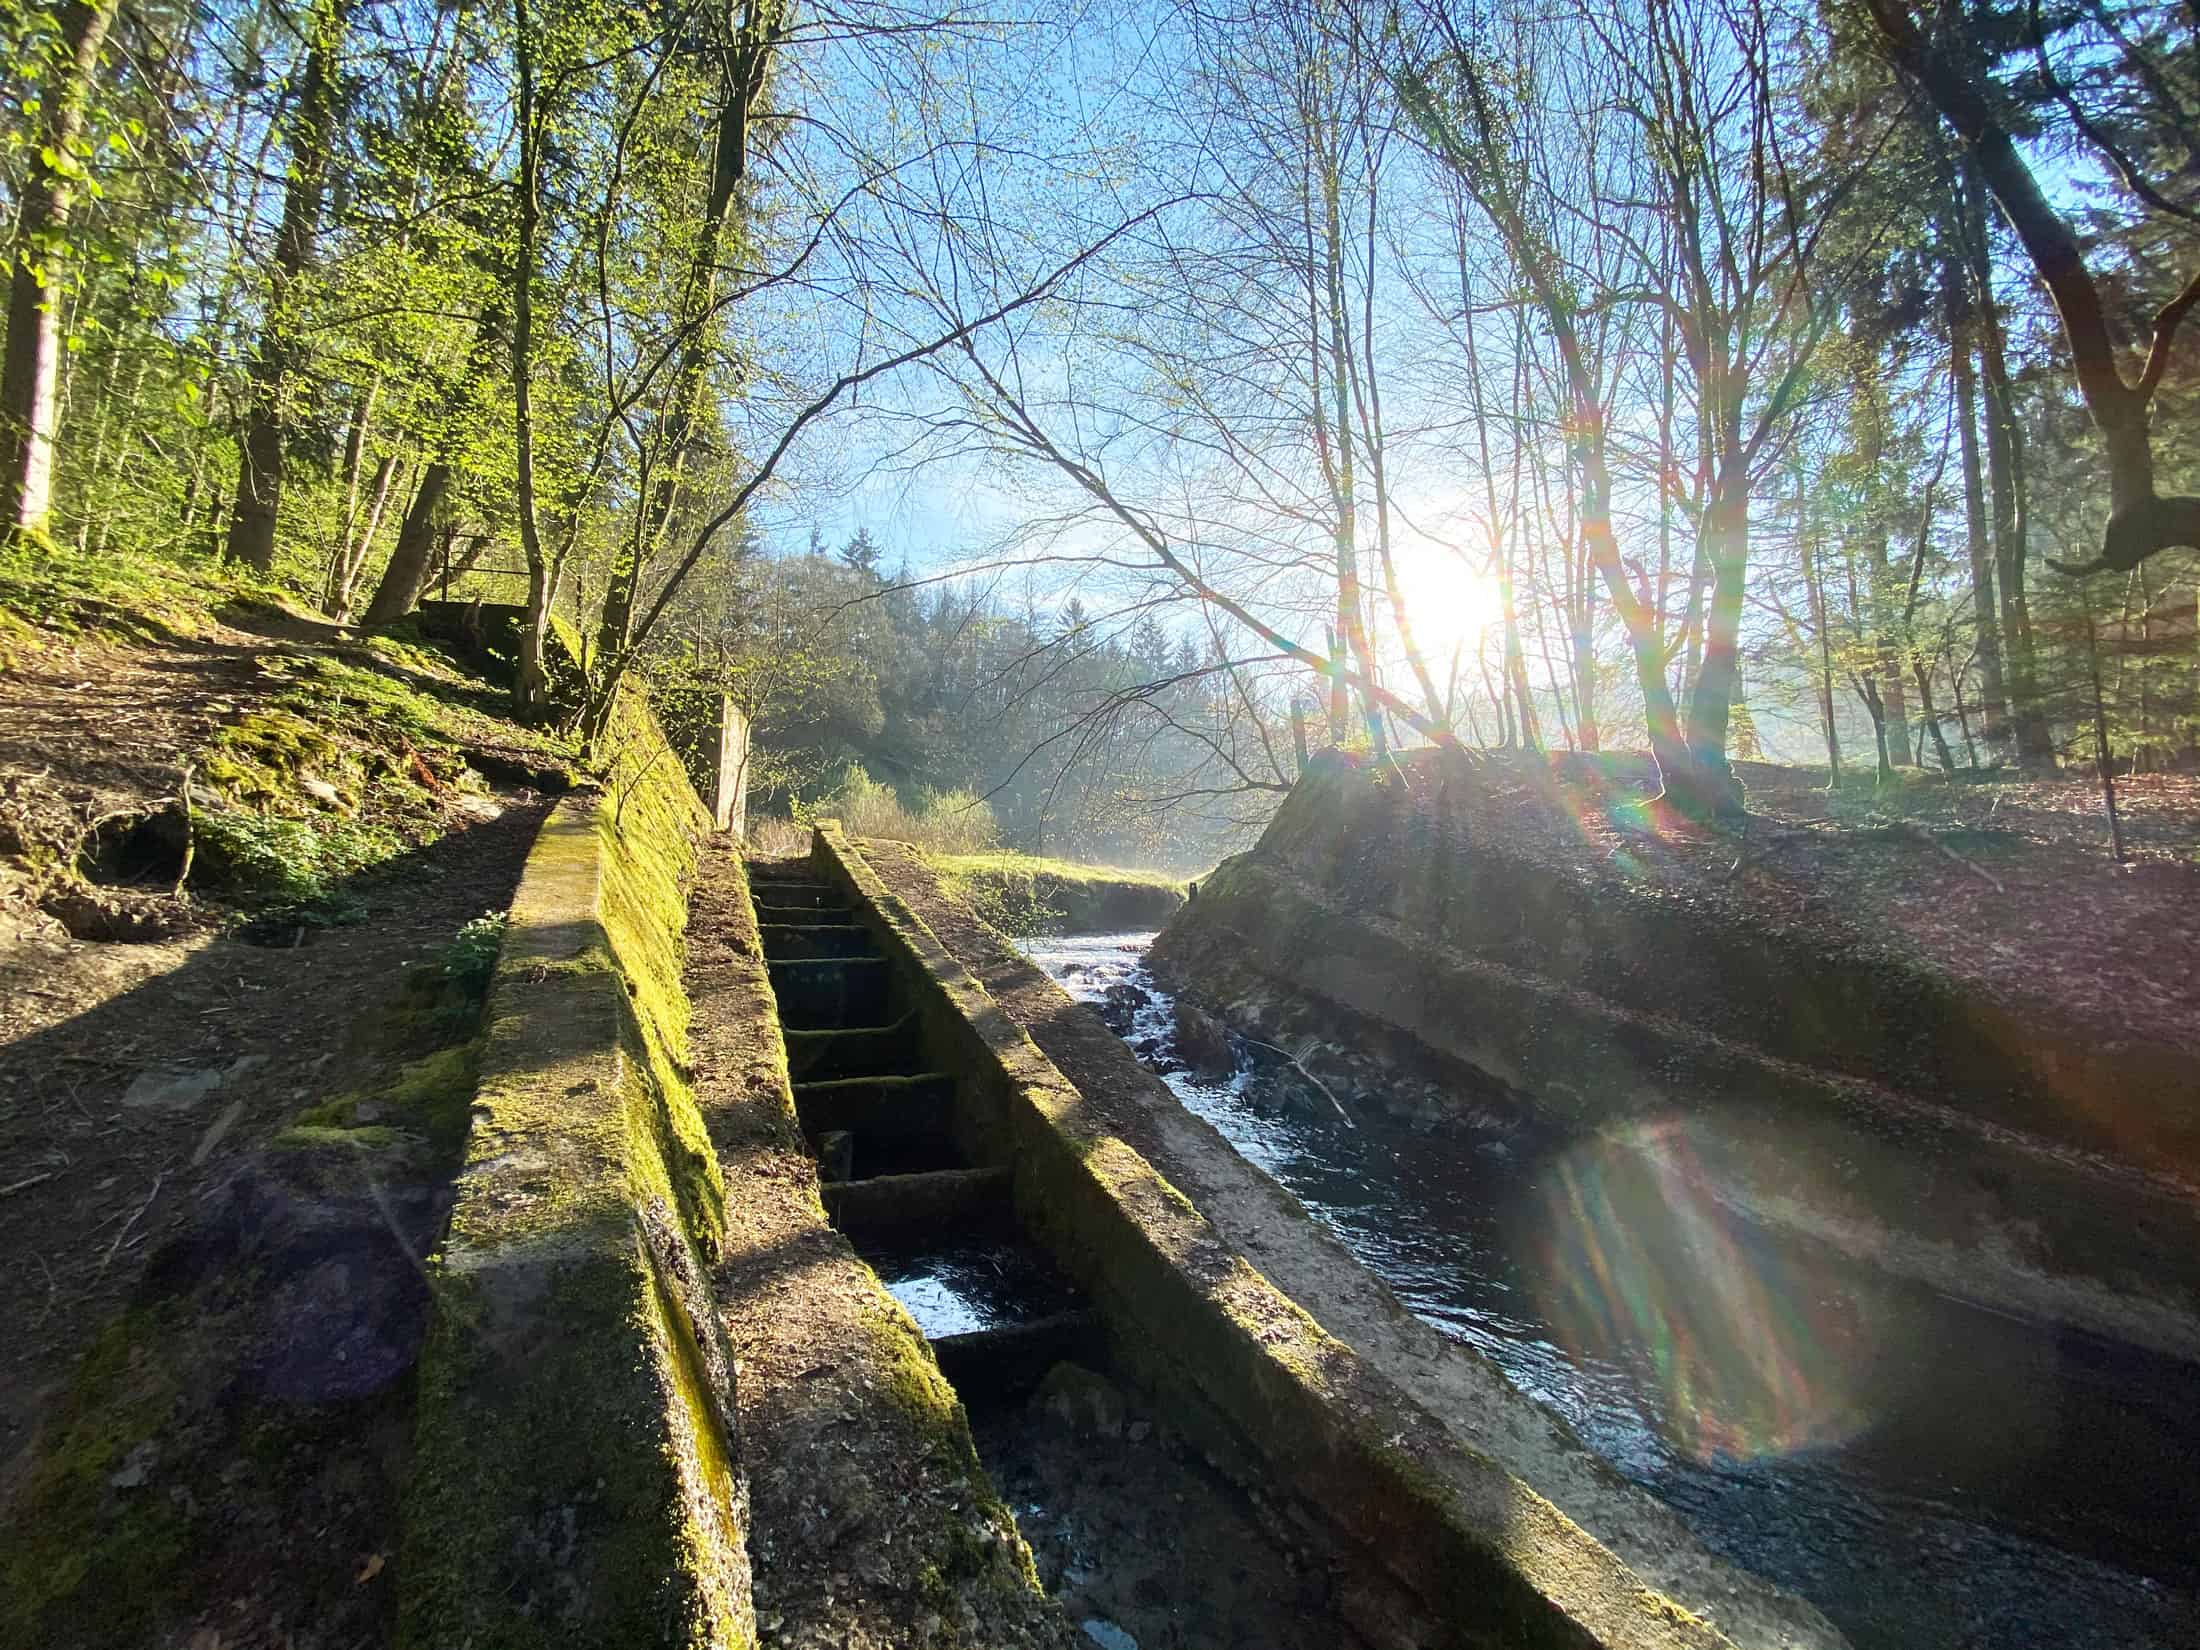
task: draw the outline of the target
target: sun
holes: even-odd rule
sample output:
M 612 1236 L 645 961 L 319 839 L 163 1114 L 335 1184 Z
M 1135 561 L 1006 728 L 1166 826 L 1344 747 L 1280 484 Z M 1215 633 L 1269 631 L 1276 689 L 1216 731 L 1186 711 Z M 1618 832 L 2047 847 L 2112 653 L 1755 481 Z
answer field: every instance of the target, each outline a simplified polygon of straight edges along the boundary
M 1431 671 L 1441 678 L 1448 674 L 1456 653 L 1462 674 L 1471 678 L 1478 670 L 1477 659 L 1486 641 L 1494 644 L 1502 618 L 1502 593 L 1495 577 L 1481 570 L 1481 556 L 1466 554 L 1447 546 L 1426 542 L 1403 549 L 1398 558 L 1399 582 L 1417 644 Z M 1384 624 L 1389 650 L 1404 656 L 1394 623 Z M 1395 613 L 1386 611 L 1386 618 L 1395 621 Z

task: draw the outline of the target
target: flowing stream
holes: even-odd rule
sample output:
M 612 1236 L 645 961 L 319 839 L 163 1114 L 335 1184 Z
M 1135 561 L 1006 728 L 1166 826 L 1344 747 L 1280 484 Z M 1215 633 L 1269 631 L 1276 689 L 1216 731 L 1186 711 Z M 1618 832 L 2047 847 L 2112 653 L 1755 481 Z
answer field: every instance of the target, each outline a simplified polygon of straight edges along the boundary
M 2200 1368 L 2092 1337 L 2009 1319 L 1779 1240 L 1741 1222 L 1704 1221 L 1660 1271 L 1614 1255 L 1633 1205 L 1565 1142 L 1538 1138 L 1519 1117 L 1468 1108 L 1435 1132 L 1342 1117 L 1278 1055 L 1239 1041 L 1237 1070 L 1222 1082 L 1197 1081 L 1174 1056 L 1172 1004 L 1142 967 L 1149 934 L 1028 940 L 1024 951 L 1075 997 L 1098 1004 L 1117 985 L 1116 1028 L 1187 1106 L 1290 1192 L 1426 1322 L 1490 1359 L 1616 1469 L 1682 1512 L 1709 1546 L 1818 1604 L 1862 1650 L 2200 1646 Z M 1589 1211 L 1566 1240 L 1553 1239 L 1552 1208 Z M 1641 1299 L 1641 1276 L 1703 1284 Z

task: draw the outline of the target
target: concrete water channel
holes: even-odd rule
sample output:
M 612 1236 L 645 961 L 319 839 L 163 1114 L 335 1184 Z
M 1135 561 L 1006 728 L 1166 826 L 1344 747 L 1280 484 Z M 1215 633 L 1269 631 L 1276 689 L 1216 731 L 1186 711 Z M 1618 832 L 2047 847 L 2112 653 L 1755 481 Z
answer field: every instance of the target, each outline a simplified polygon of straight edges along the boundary
M 1116 1028 L 1193 1112 L 1303 1204 L 1422 1319 L 1496 1364 L 1616 1469 L 1681 1512 L 1716 1550 L 1812 1600 L 1865 1650 L 2089 1646 L 2127 1649 L 2200 1643 L 2200 1497 L 2191 1466 L 2200 1458 L 2200 1369 L 2174 1358 L 1996 1314 L 1734 1225 L 1734 1253 L 1808 1336 L 1811 1355 L 1777 1383 L 1766 1377 L 1695 1383 L 1683 1393 L 1661 1375 L 1675 1348 L 1582 1333 L 1583 1258 L 1537 1241 L 1527 1211 L 1569 1175 L 1565 1146 L 1495 1105 L 1462 1108 L 1452 1124 L 1418 1131 L 1365 1110 L 1351 1127 L 1273 1053 L 1243 1043 L 1234 1073 L 1202 1081 L 1175 1055 L 1170 998 L 1142 967 L 1149 934 L 1026 941 L 1027 954 L 1078 999 L 1109 1009 Z
M 785 1045 L 798 1121 L 817 1161 L 826 1213 L 909 1312 L 965 1405 L 981 1460 L 1033 1552 L 1040 1581 L 1087 1640 L 1112 1650 L 1181 1646 L 1345 1650 L 1368 1643 L 1335 1603 L 1348 1558 L 1321 1530 L 1287 1523 L 1251 1488 L 1214 1468 L 1164 1404 L 1114 1364 L 1106 1325 L 1088 1297 L 1017 1218 L 1012 1166 L 1001 1134 L 988 1135 L 958 1056 L 928 1024 L 907 965 L 886 956 L 877 927 L 858 914 L 848 889 L 808 862 L 765 863 L 752 868 L 751 889 Z
M 1663 1507 L 1617 1480 L 1501 1380 L 1410 1319 L 1376 1281 L 1185 1110 L 1099 1023 L 941 890 L 916 855 L 823 830 L 807 860 L 752 863 L 741 903 L 753 911 L 808 1182 L 863 1274 L 852 1279 L 808 1238 L 785 1228 L 737 1251 L 721 1290 L 756 1307 L 731 1317 L 752 1482 L 760 1626 L 779 1619 L 790 1540 L 856 1491 L 801 1492 L 835 1412 L 866 1405 L 863 1369 L 816 1335 L 775 1351 L 781 1312 L 800 1317 L 884 1285 L 955 1387 L 978 1461 L 1035 1560 L 1038 1583 L 1086 1643 L 1209 1650 L 1363 1645 L 1836 1646 L 1843 1641 L 1816 1611 L 1711 1554 Z M 768 1153 L 728 1157 L 728 1212 L 787 1183 Z M 817 1417 L 806 1432 L 776 1419 L 790 1405 Z M 838 1396 L 801 1396 L 820 1377 L 841 1382 Z
M 832 1630 L 832 1576 L 796 1583 L 788 1564 L 863 1573 L 870 1559 L 805 1561 L 828 1511 L 877 1492 L 802 1487 L 866 1437 L 833 1430 L 870 1410 L 886 1365 L 838 1351 L 848 1337 L 910 1333 L 858 1322 L 867 1290 L 899 1309 L 959 1398 L 952 1433 L 975 1443 L 970 1486 L 1014 1528 L 1063 1624 L 1087 1643 L 1208 1650 L 1261 1646 L 1733 1646 L 1833 1650 L 1845 1640 L 1816 1610 L 1706 1550 L 1671 1511 L 1623 1482 L 1488 1367 L 1414 1321 L 1378 1281 L 1189 1112 L 1103 1025 L 941 888 L 919 855 L 820 828 L 810 857 L 751 864 L 733 916 L 722 880 L 706 878 L 715 916 L 691 933 L 691 955 L 714 956 L 719 928 L 752 927 L 783 1066 L 783 1127 L 802 1168 L 724 1132 L 733 1256 L 719 1278 L 739 1374 L 744 1456 L 755 1492 L 757 1620 L 770 1633 L 781 1617 Z M 724 1026 L 724 992 L 690 966 L 700 1022 Z M 871 1469 L 927 1482 L 932 1468 L 905 1456 Z M 803 1231 L 803 1183 L 833 1228 Z M 708 1033 L 696 1058 L 713 1075 L 731 1069 Z M 750 1222 L 752 1199 L 784 1216 Z

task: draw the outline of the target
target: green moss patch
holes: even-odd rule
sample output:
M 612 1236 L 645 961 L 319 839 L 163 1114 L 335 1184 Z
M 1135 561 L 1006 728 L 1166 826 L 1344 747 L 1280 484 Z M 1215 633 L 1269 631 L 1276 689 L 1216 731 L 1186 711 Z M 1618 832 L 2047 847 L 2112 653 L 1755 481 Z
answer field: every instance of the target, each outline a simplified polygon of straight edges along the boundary
M 388 1144 L 405 1135 L 423 1139 L 444 1153 L 454 1153 L 464 1141 L 479 1073 L 481 1042 L 476 1039 L 405 1064 L 388 1085 L 372 1093 L 339 1095 L 300 1112 L 283 1138 L 288 1143 L 301 1143 L 305 1136 L 343 1135 L 360 1145 Z
M 276 600 L 279 594 L 211 561 L 130 556 L 88 557 L 11 532 L 0 533 L 0 664 L 11 664 L 45 649 L 92 640 L 126 641 L 179 640 L 200 636 L 215 625 L 214 605 L 226 597 Z
M 185 1522 L 169 1499 L 146 1487 L 130 1460 L 133 1451 L 147 1450 L 179 1399 L 176 1369 L 156 1354 L 163 1327 L 152 1313 L 137 1311 L 115 1319 L 94 1343 L 79 1370 L 62 1413 L 18 1502 L 0 1557 L 0 1641 L 25 1645 L 46 1642 L 73 1601 L 95 1602 L 102 1630 L 119 1637 L 139 1628 L 161 1600 L 163 1575 L 182 1558 L 188 1541 Z

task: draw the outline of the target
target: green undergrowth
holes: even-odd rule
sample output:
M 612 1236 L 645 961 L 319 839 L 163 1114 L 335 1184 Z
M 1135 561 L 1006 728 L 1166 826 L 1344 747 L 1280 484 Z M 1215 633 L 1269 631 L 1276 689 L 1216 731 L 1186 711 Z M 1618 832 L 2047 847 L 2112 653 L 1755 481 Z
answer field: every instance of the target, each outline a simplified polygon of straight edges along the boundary
M 585 767 L 574 741 L 556 729 L 525 726 L 511 719 L 493 656 L 477 656 L 474 669 L 427 640 L 414 620 L 373 635 L 335 629 L 282 588 L 215 560 L 122 554 L 94 558 L 15 534 L 0 542 L 0 669 L 29 667 L 46 652 L 94 644 L 119 650 L 185 648 L 185 664 L 165 663 L 185 725 L 200 727 L 148 784 L 143 805 L 152 827 L 115 866 L 110 842 L 69 846 L 67 825 L 21 831 L 26 859 L 54 877 L 86 876 L 119 887 L 166 888 L 180 875 L 188 843 L 190 892 L 283 921 L 342 922 L 358 914 L 347 886 L 433 842 L 458 820 L 488 814 L 489 773 L 555 787 L 582 779 Z M 127 796 L 101 802 L 128 826 Z M 190 774 L 188 810 L 177 800 L 183 774 Z M 67 667 L 97 673 L 97 660 L 72 660 Z
M 340 1095 L 302 1111 L 278 1139 L 278 1144 L 315 1144 L 346 1136 L 363 1147 L 395 1144 L 404 1134 L 418 1137 L 444 1153 L 455 1154 L 465 1140 L 479 1069 L 480 1045 L 471 1040 L 404 1064 L 392 1081 L 370 1093 Z
M 194 763 L 194 886 L 244 906 L 293 910 L 312 920 L 343 920 L 343 885 L 430 843 L 448 827 L 451 811 L 487 799 L 490 787 L 468 755 L 486 744 L 549 769 L 571 771 L 572 747 L 549 731 L 526 728 L 493 713 L 495 690 L 425 646 L 376 636 L 346 646 L 345 653 L 274 649 L 256 656 L 251 688 L 211 707 L 225 718 Z
M 988 854 L 927 855 L 945 890 L 969 906 L 993 927 L 1012 935 L 1114 931 L 1160 927 L 1184 902 L 1185 882 L 1161 872 L 1077 864 L 1050 858 L 997 851 Z
M 10 667 L 46 647 L 87 641 L 178 641 L 202 636 L 216 625 L 216 609 L 230 603 L 279 609 L 285 593 L 211 560 L 124 555 L 92 557 L 39 543 L 19 533 L 0 534 L 0 667 Z

